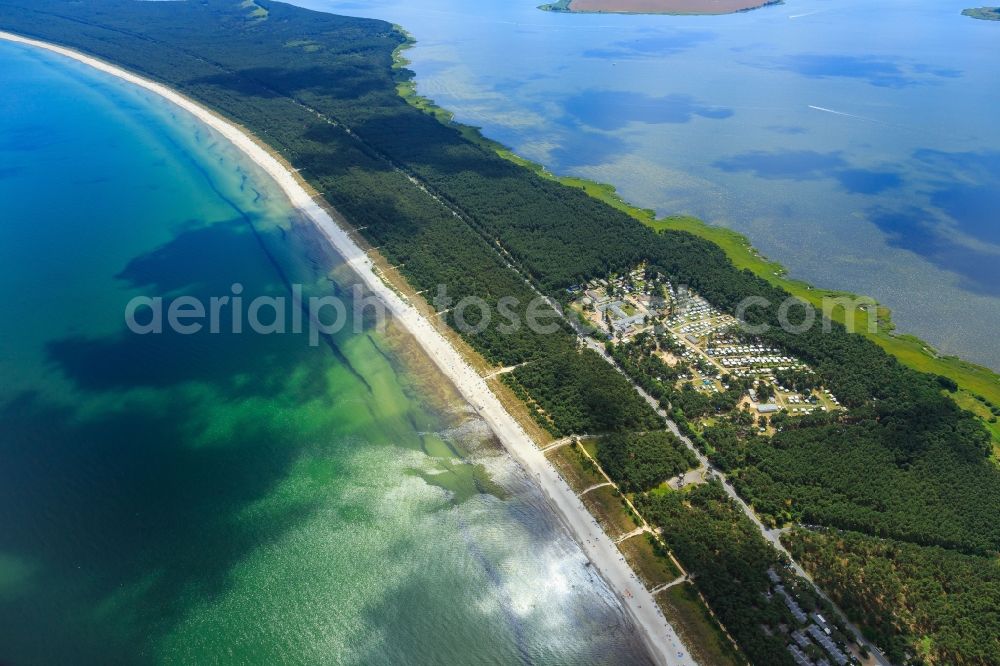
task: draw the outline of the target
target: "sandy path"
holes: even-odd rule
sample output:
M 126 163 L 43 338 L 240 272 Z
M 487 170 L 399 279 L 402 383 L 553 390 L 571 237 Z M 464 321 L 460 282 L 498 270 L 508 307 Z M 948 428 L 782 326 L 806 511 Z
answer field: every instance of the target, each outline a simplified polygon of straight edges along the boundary
M 696 663 L 665 619 L 650 594 L 638 579 L 613 543 L 523 429 L 503 407 L 482 378 L 429 322 L 378 277 L 372 262 L 346 232 L 347 224 L 341 219 L 336 220 L 305 191 L 293 174 L 265 149 L 243 132 L 218 115 L 164 86 L 97 59 L 66 48 L 0 31 L 0 39 L 30 45 L 66 56 L 153 92 L 190 113 L 231 142 L 273 178 L 296 208 L 312 220 L 370 290 L 384 300 L 389 309 L 488 424 L 507 450 L 533 477 L 594 565 L 605 579 L 637 626 L 654 659 L 661 664 L 689 666 Z

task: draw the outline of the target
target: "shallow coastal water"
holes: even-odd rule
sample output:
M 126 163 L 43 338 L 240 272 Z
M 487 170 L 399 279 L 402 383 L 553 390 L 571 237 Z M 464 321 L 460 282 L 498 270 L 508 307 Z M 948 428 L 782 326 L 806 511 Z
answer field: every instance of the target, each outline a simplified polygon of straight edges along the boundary
M 293 0 L 304 7 L 388 20 L 403 25 L 418 42 L 408 53 L 420 92 L 455 113 L 458 121 L 482 127 L 485 134 L 562 174 L 580 175 L 616 185 L 625 199 L 663 214 L 688 213 L 747 234 L 757 247 L 789 268 L 792 275 L 821 286 L 869 294 L 892 308 L 899 330 L 923 337 L 940 349 L 1000 369 L 1000 219 L 1000 127 L 994 119 L 1000 96 L 994 64 L 1000 48 L 997 25 L 961 16 L 965 4 L 951 0 L 935 3 L 797 0 L 729 16 L 633 16 L 553 13 L 536 10 L 537 0 L 423 0 L 417 3 L 394 0 Z
M 202 334 L 134 335 L 124 326 L 124 306 L 132 296 L 227 296 L 238 282 L 246 302 L 258 295 L 287 296 L 290 284 L 303 284 L 307 294 L 347 293 L 355 279 L 265 177 L 206 128 L 156 97 L 59 57 L 2 42 L 0 52 L 0 294 L 5 304 L 0 335 L 0 663 L 517 663 L 643 663 L 647 657 L 619 605 L 529 481 L 402 332 L 351 328 L 311 347 L 306 335 Z

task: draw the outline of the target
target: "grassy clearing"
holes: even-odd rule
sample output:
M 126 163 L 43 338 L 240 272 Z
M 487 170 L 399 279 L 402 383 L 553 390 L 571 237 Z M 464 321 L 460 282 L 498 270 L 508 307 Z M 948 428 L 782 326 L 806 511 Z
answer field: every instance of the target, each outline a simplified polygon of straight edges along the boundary
M 739 666 L 747 663 L 734 649 L 722 632 L 718 624 L 710 614 L 689 583 L 674 586 L 657 595 L 657 602 L 669 622 L 676 630 L 696 661 L 704 666 Z
M 993 461 L 1000 464 L 1000 417 L 996 417 L 988 407 L 971 393 L 963 389 L 952 395 L 952 396 L 960 407 L 977 415 L 984 422 L 992 437 L 993 441 Z M 996 419 L 992 422 L 991 423 L 991 419 Z
M 651 589 L 659 585 L 670 582 L 678 578 L 682 574 L 667 556 L 658 554 L 655 547 L 651 541 L 651 536 L 647 534 L 629 539 L 619 544 L 619 548 L 634 571 L 647 587 Z
M 599 522 L 608 536 L 614 539 L 634 530 L 637 526 L 613 488 L 608 485 L 591 491 L 582 496 L 581 500 L 590 512 Z M 637 539 L 642 537 L 633 537 Z
M 556 467 L 573 490 L 578 493 L 589 487 L 605 481 L 605 480 L 587 459 L 572 445 L 565 445 L 551 450 L 546 454 L 549 459 Z
M 303 39 L 297 39 L 295 40 L 290 40 L 285 42 L 284 46 L 287 48 L 300 48 L 308 53 L 316 52 L 322 49 L 323 46 L 313 40 Z
M 249 13 L 245 16 L 249 19 L 255 21 L 262 21 L 267 19 L 270 13 L 263 7 L 259 5 L 253 0 L 244 0 L 240 5 L 241 8 L 249 10 Z

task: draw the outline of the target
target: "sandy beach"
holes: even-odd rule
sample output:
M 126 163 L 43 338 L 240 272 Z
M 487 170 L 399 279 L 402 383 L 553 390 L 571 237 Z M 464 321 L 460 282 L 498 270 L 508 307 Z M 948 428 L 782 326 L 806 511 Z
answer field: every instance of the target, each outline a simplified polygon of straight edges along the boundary
M 274 179 L 294 206 L 315 223 L 336 250 L 372 292 L 382 298 L 391 312 L 488 424 L 509 453 L 533 477 L 584 551 L 617 596 L 635 624 L 657 663 L 688 666 L 695 663 L 671 626 L 666 622 L 653 598 L 639 581 L 614 544 L 524 430 L 504 408 L 483 379 L 430 323 L 378 276 L 371 260 L 349 235 L 347 222 L 318 204 L 288 169 L 274 156 L 243 131 L 208 109 L 166 87 L 95 58 L 62 47 L 0 31 L 0 38 L 48 50 L 73 59 L 155 93 L 188 112 L 232 143 Z

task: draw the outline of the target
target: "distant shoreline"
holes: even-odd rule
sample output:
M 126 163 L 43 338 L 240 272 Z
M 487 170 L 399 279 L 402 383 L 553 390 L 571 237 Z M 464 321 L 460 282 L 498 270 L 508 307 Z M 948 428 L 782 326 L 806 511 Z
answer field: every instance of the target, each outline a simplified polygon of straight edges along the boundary
M 750 11 L 771 5 L 783 4 L 783 0 L 557 0 L 556 2 L 540 5 L 539 10 L 564 13 L 596 13 L 686 15 L 723 15 Z
M 484 379 L 425 317 L 380 276 L 374 262 L 351 237 L 352 227 L 342 217 L 320 205 L 306 190 L 299 178 L 276 154 L 248 132 L 207 108 L 164 85 L 92 56 L 54 44 L 0 30 L 0 39 L 39 48 L 70 58 L 151 92 L 190 113 L 231 143 L 268 174 L 283 191 L 294 208 L 310 220 L 343 258 L 345 264 L 361 278 L 367 288 L 384 302 L 393 316 L 412 336 L 486 423 L 511 455 L 542 490 L 550 505 L 619 600 L 656 663 L 671 666 L 696 666 L 674 629 L 660 613 L 652 595 L 637 578 L 614 544 L 575 493 L 530 437 L 489 388 Z

